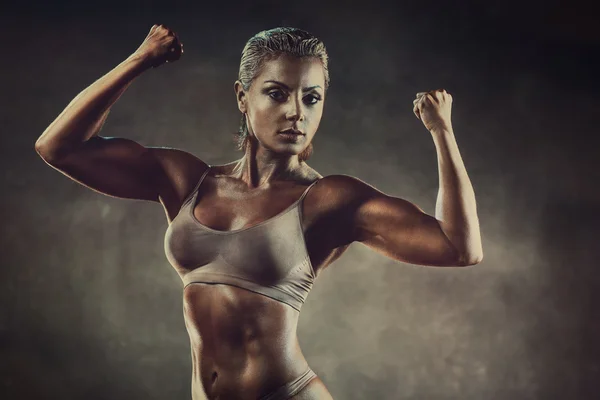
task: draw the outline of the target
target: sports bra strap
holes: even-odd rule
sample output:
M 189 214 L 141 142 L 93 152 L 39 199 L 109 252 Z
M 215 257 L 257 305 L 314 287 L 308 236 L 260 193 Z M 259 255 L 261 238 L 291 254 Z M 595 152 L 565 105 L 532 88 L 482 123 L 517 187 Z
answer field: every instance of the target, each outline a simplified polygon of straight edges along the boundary
M 299 202 L 301 202 L 308 193 L 311 188 L 318 182 L 321 180 L 319 179 L 316 180 L 308 186 L 302 194 L 298 201 Z
M 211 165 L 207 164 L 209 166 L 208 167 L 202 175 L 192 191 L 188 194 L 186 198 L 182 204 L 183 205 L 187 204 L 195 195 L 197 193 L 200 186 L 207 175 L 211 168 Z

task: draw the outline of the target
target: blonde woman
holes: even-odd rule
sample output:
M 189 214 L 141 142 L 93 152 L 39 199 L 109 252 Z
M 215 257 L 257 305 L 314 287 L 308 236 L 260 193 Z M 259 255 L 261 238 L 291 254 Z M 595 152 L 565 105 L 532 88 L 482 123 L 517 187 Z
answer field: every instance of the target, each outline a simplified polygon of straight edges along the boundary
M 483 258 L 474 194 L 455 140 L 450 119 L 452 96 L 443 90 L 418 93 L 412 109 L 432 135 L 437 150 L 440 179 L 440 188 L 435 218 L 408 201 L 385 194 L 358 179 L 345 175 L 322 176 L 306 163 L 313 149 L 312 142 L 320 123 L 329 83 L 328 58 L 324 43 L 309 33 L 296 28 L 278 28 L 258 33 L 248 41 L 242 53 L 239 76 L 234 86 L 237 104 L 242 117 L 238 140 L 242 157 L 226 165 L 210 165 L 188 152 L 169 148 L 145 147 L 129 139 L 97 136 L 110 109 L 131 82 L 143 72 L 180 58 L 184 48 L 176 33 L 161 25 L 154 25 L 140 47 L 131 56 L 79 94 L 37 140 L 36 151 L 51 166 L 91 189 L 112 196 L 161 202 L 169 223 L 165 239 L 166 256 L 182 279 L 185 321 L 192 345 L 192 399 L 249 400 L 320 400 L 332 398 L 325 386 L 308 365 L 300 349 L 296 333 L 299 312 L 318 274 L 343 254 L 350 244 L 358 241 L 395 260 L 427 266 L 466 266 L 476 264 Z

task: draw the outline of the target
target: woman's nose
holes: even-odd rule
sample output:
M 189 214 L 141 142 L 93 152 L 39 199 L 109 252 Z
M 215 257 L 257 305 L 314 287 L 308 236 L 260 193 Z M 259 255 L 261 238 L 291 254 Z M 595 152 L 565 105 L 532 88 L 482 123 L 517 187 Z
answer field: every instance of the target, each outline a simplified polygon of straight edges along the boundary
M 304 118 L 304 111 L 301 100 L 295 99 L 289 102 L 291 103 L 286 115 L 288 120 L 303 120 Z

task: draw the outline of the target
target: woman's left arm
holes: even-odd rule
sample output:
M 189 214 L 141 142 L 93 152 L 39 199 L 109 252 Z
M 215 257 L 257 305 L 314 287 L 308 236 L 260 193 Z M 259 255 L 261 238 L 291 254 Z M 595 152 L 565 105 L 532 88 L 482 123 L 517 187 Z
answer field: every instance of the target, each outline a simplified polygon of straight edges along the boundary
M 474 192 L 459 151 L 451 124 L 450 117 L 452 98 L 444 89 L 417 94 L 413 111 L 431 133 L 436 147 L 439 171 L 439 190 L 437 199 L 435 217 L 429 215 L 413 204 L 403 199 L 388 196 L 368 185 L 354 181 L 354 191 L 359 194 L 350 210 L 352 210 L 353 240 L 359 241 L 385 255 L 397 260 L 415 264 L 437 266 L 467 266 L 479 263 L 483 257 L 481 239 Z

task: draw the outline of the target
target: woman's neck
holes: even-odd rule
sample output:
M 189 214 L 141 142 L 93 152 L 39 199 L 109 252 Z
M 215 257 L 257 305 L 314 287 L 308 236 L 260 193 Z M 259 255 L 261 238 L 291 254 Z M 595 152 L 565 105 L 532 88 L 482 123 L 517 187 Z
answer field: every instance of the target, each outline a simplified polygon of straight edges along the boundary
M 297 155 L 282 155 L 263 148 L 258 145 L 256 151 L 250 144 L 242 158 L 238 160 L 233 170 L 233 176 L 245 182 L 249 188 L 256 188 L 267 185 L 273 182 L 278 181 L 293 180 L 301 175 L 302 164 L 299 160 Z

